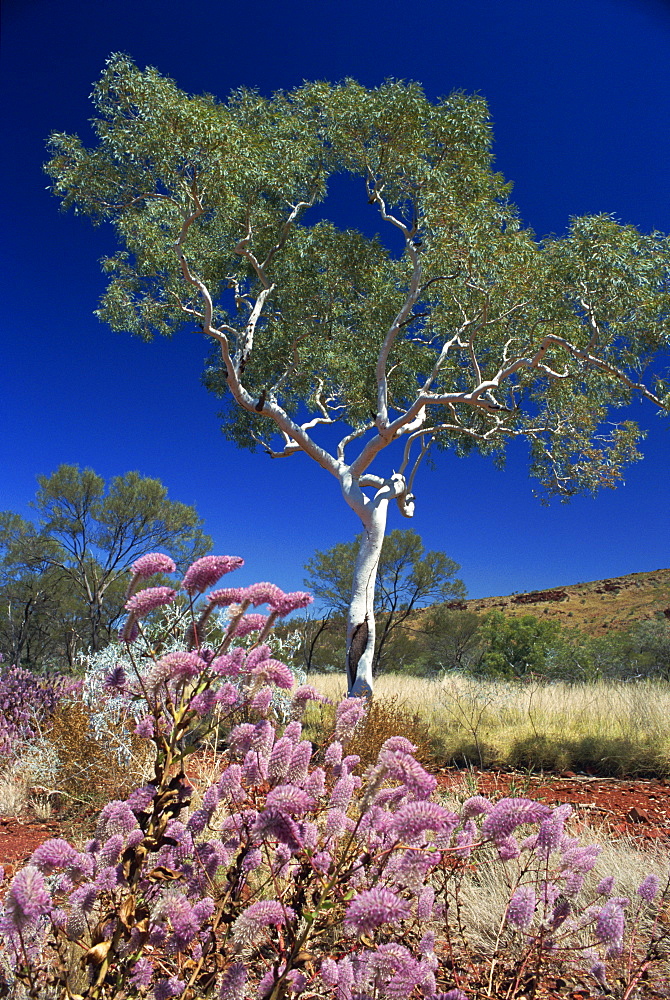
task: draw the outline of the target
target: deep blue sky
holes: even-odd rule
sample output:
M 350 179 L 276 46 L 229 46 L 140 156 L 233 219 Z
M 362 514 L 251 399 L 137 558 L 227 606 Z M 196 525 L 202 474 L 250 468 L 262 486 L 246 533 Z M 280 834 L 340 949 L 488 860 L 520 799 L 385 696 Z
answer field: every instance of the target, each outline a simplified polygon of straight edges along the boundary
M 195 333 L 147 344 L 103 327 L 92 315 L 103 286 L 97 260 L 115 249 L 109 232 L 59 211 L 41 169 L 50 130 L 87 133 L 91 86 L 112 51 L 126 51 L 141 65 L 152 64 L 188 91 L 225 95 L 238 85 L 257 87 L 265 94 L 315 77 L 335 81 L 349 75 L 372 87 L 389 76 L 420 81 L 431 99 L 457 89 L 480 92 L 489 101 L 495 130 L 497 166 L 512 182 L 523 220 L 539 234 L 564 232 L 570 215 L 608 212 L 645 230 L 670 230 L 670 5 L 652 0 L 318 0 L 257 0 L 253 5 L 217 0 L 3 0 L 0 79 L 4 149 L 0 170 L 6 253 L 0 276 L 2 340 L 0 403 L 0 508 L 27 513 L 37 474 L 48 474 L 63 462 L 90 466 L 107 478 L 134 469 L 164 481 L 171 498 L 196 505 L 219 552 L 240 555 L 247 561 L 238 583 L 267 578 L 288 589 L 302 588 L 304 562 L 317 550 L 351 538 L 360 526 L 341 498 L 336 481 L 302 455 L 279 461 L 241 451 L 223 439 L 215 416 L 219 404 L 199 383 L 206 346 Z M 620 489 L 546 508 L 533 498 L 523 447 L 511 453 L 504 473 L 479 458 L 438 457 L 436 470 L 423 469 L 415 485 L 418 500 L 413 526 L 428 547 L 442 549 L 459 562 L 471 597 L 488 596 L 670 566 L 667 502 L 670 422 L 659 420 L 650 407 L 636 410 L 649 432 L 644 461 L 632 467 Z M 392 509 L 390 527 L 410 525 Z

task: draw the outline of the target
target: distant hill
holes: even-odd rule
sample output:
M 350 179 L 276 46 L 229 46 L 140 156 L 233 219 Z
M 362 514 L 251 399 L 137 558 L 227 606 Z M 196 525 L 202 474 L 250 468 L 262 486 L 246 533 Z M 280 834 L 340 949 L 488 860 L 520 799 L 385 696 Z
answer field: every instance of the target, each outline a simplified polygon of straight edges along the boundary
M 510 615 L 532 614 L 537 617 L 544 616 L 593 635 L 628 629 L 637 622 L 663 615 L 670 619 L 670 569 L 659 570 L 538 591 L 455 602 L 449 605 L 478 613 L 485 613 L 497 607 Z

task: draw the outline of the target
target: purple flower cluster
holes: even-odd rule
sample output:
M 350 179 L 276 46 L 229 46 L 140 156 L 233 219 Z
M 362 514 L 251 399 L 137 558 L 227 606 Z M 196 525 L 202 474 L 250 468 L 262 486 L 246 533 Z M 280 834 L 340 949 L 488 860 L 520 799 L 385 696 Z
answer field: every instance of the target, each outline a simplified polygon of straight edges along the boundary
M 604 960 L 622 953 L 628 900 L 614 895 L 614 879 L 600 879 L 590 903 L 579 902 L 588 875 L 598 854 L 565 834 L 570 808 L 507 797 L 495 803 L 476 794 L 454 812 L 435 800 L 436 780 L 416 759 L 414 745 L 400 735 L 385 741 L 374 764 L 361 775 L 359 756 L 346 754 L 346 745 L 368 711 L 364 700 L 346 699 L 335 708 L 334 739 L 319 748 L 303 737 L 301 718 L 307 703 L 322 697 L 308 684 L 293 692 L 290 722 L 282 727 L 271 707 L 275 689 L 291 690 L 293 675 L 262 643 L 272 619 L 301 605 L 306 595 L 286 595 L 270 583 L 212 591 L 184 649 L 158 654 L 148 647 L 149 667 L 136 684 L 122 665 L 111 670 L 106 685 L 119 697 L 146 697 L 136 730 L 154 745 L 154 778 L 127 799 L 109 802 L 101 811 L 93 839 L 80 851 L 58 837 L 41 845 L 8 885 L 0 922 L 7 957 L 19 975 L 29 964 L 37 975 L 46 969 L 64 991 L 68 976 L 54 971 L 54 940 L 62 953 L 82 954 L 95 934 L 96 948 L 109 959 L 99 975 L 121 976 L 130 989 L 159 1000 L 184 994 L 193 969 L 200 978 L 196 986 L 227 1000 L 307 993 L 328 1000 L 404 999 L 420 995 L 427 1000 L 467 1000 L 457 981 L 445 981 L 439 958 L 454 909 L 451 896 L 466 870 L 477 867 L 485 851 L 487 865 L 513 862 L 510 895 L 500 919 L 502 948 L 539 948 L 547 958 L 583 951 L 584 963 L 602 986 L 606 981 Z M 226 735 L 220 773 L 196 803 L 185 775 L 185 748 L 215 725 Z M 232 557 L 205 557 L 188 569 L 182 585 L 192 599 L 242 562 Z M 215 649 L 204 644 L 207 617 L 215 606 L 231 607 L 230 627 Z M 128 598 L 131 619 L 160 607 L 165 588 L 150 588 Z M 666 896 L 653 873 L 637 889 L 639 913 L 660 906 Z M 153 553 L 134 564 L 135 580 L 169 570 L 165 558 Z M 264 635 L 249 651 L 233 645 L 235 634 L 256 620 Z M 247 606 L 267 604 L 270 616 L 244 615 Z M 116 979 L 104 981 L 111 996 Z M 98 951 L 85 951 L 93 965 Z
M 0 667 L 0 753 L 8 754 L 18 744 L 35 737 L 43 722 L 49 719 L 65 689 L 66 679 L 62 677 L 38 677 L 29 671 L 17 666 Z
M 224 575 L 243 566 L 244 562 L 241 558 L 229 556 L 212 556 L 203 557 L 195 561 L 187 570 L 181 585 L 188 594 L 194 595 L 202 593 L 207 589 L 213 586 Z

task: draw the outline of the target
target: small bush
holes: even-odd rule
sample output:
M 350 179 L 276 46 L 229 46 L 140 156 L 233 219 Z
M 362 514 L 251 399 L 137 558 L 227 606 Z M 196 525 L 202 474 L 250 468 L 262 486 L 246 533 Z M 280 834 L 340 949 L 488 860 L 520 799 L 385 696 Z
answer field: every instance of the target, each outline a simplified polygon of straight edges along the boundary
M 382 697 L 373 696 L 368 705 L 365 717 L 358 727 L 348 746 L 348 752 L 361 758 L 356 770 L 360 773 L 376 761 L 384 743 L 390 738 L 401 733 L 415 746 L 414 757 L 427 767 L 434 759 L 434 742 L 429 725 L 423 720 L 417 710 L 411 710 L 399 695 L 388 694 Z M 306 731 L 320 744 L 327 745 L 332 738 L 336 727 L 335 705 L 321 705 L 314 707 L 306 718 Z M 329 734 L 325 740 L 323 734 Z
M 90 707 L 79 701 L 63 701 L 54 712 L 50 726 L 44 735 L 52 742 L 58 758 L 57 788 L 79 799 L 90 800 L 115 798 L 126 795 L 151 772 L 147 770 L 151 760 L 146 742 L 133 734 L 125 721 L 109 724 L 110 733 L 96 737 Z M 130 754 L 118 753 L 119 747 L 132 750 Z M 116 736 L 116 741 L 109 737 Z

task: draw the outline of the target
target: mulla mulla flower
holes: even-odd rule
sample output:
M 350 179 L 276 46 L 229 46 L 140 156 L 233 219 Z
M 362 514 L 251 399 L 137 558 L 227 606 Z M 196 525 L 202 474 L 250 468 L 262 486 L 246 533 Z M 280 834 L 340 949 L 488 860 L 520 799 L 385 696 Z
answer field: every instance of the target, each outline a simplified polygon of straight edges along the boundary
M 203 557 L 195 561 L 188 569 L 181 583 L 182 589 L 191 595 L 199 594 L 211 587 L 224 575 L 244 565 L 244 560 L 238 557 L 228 556 L 216 556 L 212 555 Z
M 138 619 L 144 617 L 158 608 L 164 606 L 173 602 L 176 596 L 176 591 L 169 587 L 165 586 L 146 588 L 138 592 L 127 601 L 124 608 L 129 612 L 132 619 Z
M 267 900 L 253 903 L 245 909 L 235 921 L 232 928 L 233 937 L 236 943 L 241 946 L 250 946 L 258 942 L 262 937 L 266 929 L 275 926 L 281 926 L 295 918 L 295 913 L 290 907 L 284 906 L 277 900 Z
M 390 890 L 382 887 L 377 887 L 360 893 L 348 905 L 345 915 L 344 922 L 345 930 L 358 934 L 365 934 L 375 929 L 385 923 L 396 924 L 409 917 L 410 913 L 409 903 Z

